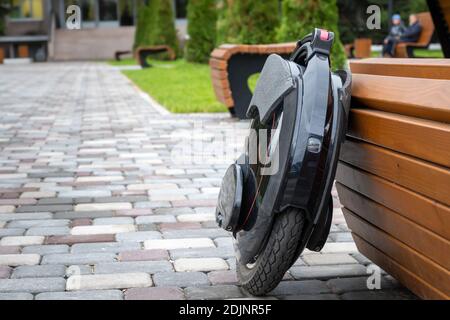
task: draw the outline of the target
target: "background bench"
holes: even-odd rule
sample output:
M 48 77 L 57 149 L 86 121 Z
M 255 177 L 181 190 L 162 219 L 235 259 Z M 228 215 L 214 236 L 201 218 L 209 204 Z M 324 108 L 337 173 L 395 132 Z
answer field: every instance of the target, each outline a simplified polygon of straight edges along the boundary
M 450 293 L 450 60 L 440 59 L 374 59 L 351 61 L 353 77 L 352 107 L 350 115 L 348 138 L 342 149 L 336 178 L 338 191 L 346 221 L 351 230 L 359 251 L 396 278 L 420 297 L 431 299 L 450 299 Z
M 140 64 L 142 68 L 147 68 L 152 66 L 147 62 L 147 58 L 152 55 L 163 53 L 167 53 L 169 60 L 174 60 L 176 59 L 176 55 L 173 49 L 170 47 L 166 45 L 159 45 L 155 46 L 150 46 L 140 47 L 136 49 L 136 53 L 135 54 L 139 64 Z
M 431 15 L 429 12 L 424 12 L 422 13 L 418 13 L 417 17 L 422 26 L 422 31 L 419 38 L 417 42 L 406 42 L 397 44 L 395 53 L 395 57 L 404 58 L 410 57 L 410 58 L 414 57 L 413 51 L 417 48 L 427 48 L 431 42 L 433 34 L 435 29 Z
M 258 45 L 222 45 L 213 51 L 209 62 L 211 69 L 212 82 L 217 99 L 222 103 L 228 107 L 231 114 L 241 119 L 245 119 L 247 110 L 252 97 L 252 93 L 248 85 L 248 78 L 252 75 L 261 71 L 268 56 L 273 53 L 286 57 L 290 55 L 296 47 L 296 43 L 284 43 L 280 44 Z

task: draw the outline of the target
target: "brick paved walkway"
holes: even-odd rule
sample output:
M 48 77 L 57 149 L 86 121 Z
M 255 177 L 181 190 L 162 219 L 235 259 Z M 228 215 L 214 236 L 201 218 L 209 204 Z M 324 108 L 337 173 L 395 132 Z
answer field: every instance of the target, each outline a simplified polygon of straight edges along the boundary
M 219 156 L 199 159 L 193 164 L 185 163 L 190 155 L 180 151 L 188 145 L 186 138 L 192 136 L 194 142 L 202 139 L 213 144 L 215 132 L 229 138 L 237 128 L 245 128 L 249 124 L 232 120 L 226 115 L 173 115 L 160 113 L 117 69 L 98 63 L 49 63 L 23 66 L 0 66 L 0 299 L 182 299 L 243 298 L 248 297 L 236 284 L 232 245 L 229 235 L 214 225 L 214 208 L 222 174 L 231 160 Z M 297 261 L 278 288 L 270 296 L 274 298 L 334 299 L 385 298 L 405 299 L 414 297 L 383 272 L 381 284 L 383 290 L 369 292 L 366 287 L 366 267 L 370 262 L 357 253 L 336 199 L 335 219 L 328 242 L 321 254 L 307 252 Z M 240 142 L 225 140 L 228 151 L 234 149 Z M 205 146 L 195 146 L 194 151 Z

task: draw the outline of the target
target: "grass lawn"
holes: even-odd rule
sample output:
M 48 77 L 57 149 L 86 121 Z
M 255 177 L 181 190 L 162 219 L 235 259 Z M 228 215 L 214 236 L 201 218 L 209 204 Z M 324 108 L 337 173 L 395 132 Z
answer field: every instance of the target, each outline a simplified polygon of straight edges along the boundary
M 174 61 L 149 61 L 153 67 L 140 70 L 122 70 L 122 72 L 134 82 L 138 86 L 171 112 L 178 113 L 209 112 L 226 112 L 227 108 L 216 100 L 210 77 L 210 72 L 209 65 L 190 63 L 181 59 Z M 128 59 L 120 62 L 122 66 L 132 64 Z
M 122 61 L 110 60 L 108 62 L 109 64 L 115 66 L 122 66 L 137 65 L 137 63 L 135 59 L 131 58 L 128 58 L 124 59 L 120 60 Z
M 420 58 L 444 58 L 443 53 L 441 50 L 437 50 L 419 49 L 415 49 L 414 52 L 415 57 Z M 372 52 L 372 57 L 378 57 L 380 56 L 380 52 Z

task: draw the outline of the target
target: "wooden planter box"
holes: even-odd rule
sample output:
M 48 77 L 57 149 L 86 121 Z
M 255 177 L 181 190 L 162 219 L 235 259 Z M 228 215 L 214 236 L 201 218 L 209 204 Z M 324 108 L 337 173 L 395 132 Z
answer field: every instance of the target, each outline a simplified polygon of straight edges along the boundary
M 427 299 L 450 299 L 450 293 L 450 60 L 440 59 L 368 59 L 351 62 L 353 77 L 352 109 L 350 115 L 348 137 L 342 149 L 336 178 L 338 191 L 345 217 L 359 251 L 393 276 L 420 297 Z

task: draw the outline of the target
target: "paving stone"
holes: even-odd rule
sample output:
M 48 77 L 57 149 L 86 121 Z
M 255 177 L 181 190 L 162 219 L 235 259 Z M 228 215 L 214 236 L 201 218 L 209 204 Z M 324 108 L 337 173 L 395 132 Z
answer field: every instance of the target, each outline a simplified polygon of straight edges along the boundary
M 7 254 L 13 254 L 20 253 L 21 249 L 21 247 L 19 246 L 0 246 L 0 255 Z
M 353 264 L 358 263 L 358 261 L 348 254 L 343 253 L 333 254 L 329 253 L 329 254 L 322 253 L 324 254 L 307 254 L 302 256 L 303 261 L 304 261 L 309 265 L 328 265 L 349 264 Z
M 10 267 L 6 266 L 0 265 L 0 279 L 9 278 L 10 274 L 11 274 L 12 270 Z
M 235 270 L 230 270 L 226 271 L 213 271 L 208 273 L 208 278 L 212 285 L 231 284 L 237 284 L 238 282 L 237 275 Z
M 57 227 L 68 226 L 70 222 L 70 220 L 66 219 L 50 220 L 46 220 L 42 219 L 43 220 L 19 220 L 8 223 L 8 228 L 27 228 L 25 229 L 36 227 Z
M 86 177 L 78 177 L 76 180 L 76 182 L 104 182 L 121 181 L 125 179 L 121 176 L 88 176 Z
M 365 265 L 369 265 L 373 263 L 373 262 L 363 255 L 359 253 L 352 253 L 351 256 L 355 259 L 361 264 Z
M 48 244 L 66 244 L 70 245 L 78 243 L 86 243 L 107 242 L 111 242 L 115 241 L 115 234 L 93 234 L 91 235 L 79 235 L 59 236 L 55 236 L 47 237 L 45 243 Z
M 98 218 L 94 219 L 92 224 L 95 225 L 115 225 L 130 224 L 134 224 L 134 219 L 130 217 L 113 217 L 109 218 Z
M 214 239 L 215 244 L 219 247 L 222 247 L 233 248 L 233 240 L 232 238 L 228 236 L 229 237 L 219 237 Z
M 355 264 L 353 265 L 341 265 L 319 266 L 304 266 L 292 267 L 289 271 L 292 276 L 297 280 L 310 279 L 329 279 L 339 277 L 351 277 L 365 275 L 367 274 L 366 269 L 363 265 Z
M 103 262 L 111 262 L 115 261 L 116 255 L 115 253 L 81 253 L 79 254 L 52 254 L 44 255 L 41 264 L 61 264 L 65 265 L 82 264 L 95 264 Z M 0 260 L 1 262 L 1 255 Z
M 92 225 L 92 220 L 87 218 L 83 218 L 81 219 L 74 219 L 70 224 L 72 228 L 78 226 L 85 226 Z
M 66 277 L 69 277 L 73 275 L 87 275 L 94 274 L 94 266 L 86 265 L 71 265 L 66 268 L 66 272 L 65 273 Z
M 370 289 L 367 286 L 367 282 L 368 276 L 364 277 L 347 278 L 337 279 L 332 279 L 327 282 L 327 284 L 331 289 L 334 293 L 338 293 L 338 294 L 346 292 L 357 291 L 365 291 Z M 380 289 L 390 289 L 396 286 L 392 282 L 388 281 L 384 278 L 381 278 L 380 285 Z
M 162 273 L 157 273 L 153 276 L 153 280 L 156 286 L 161 287 L 169 287 L 173 286 L 180 287 L 187 287 L 202 286 L 209 285 L 208 277 L 202 272 L 160 272 Z
M 108 242 L 106 243 L 88 243 L 74 244 L 71 248 L 71 252 L 75 254 L 80 253 L 106 252 L 111 252 L 118 253 L 124 251 L 136 250 L 141 248 L 140 244 L 135 242 Z
M 216 228 L 213 229 L 211 228 L 207 229 L 200 229 L 180 230 L 176 230 L 163 232 L 163 236 L 165 239 L 190 238 L 210 238 L 212 239 L 220 237 L 229 236 L 228 232 L 222 229 Z
M 88 291 L 83 291 L 61 292 L 48 292 L 37 294 L 35 298 L 37 300 L 123 300 L 123 295 L 122 291 L 118 290 L 90 290 Z
M 238 298 L 243 297 L 243 293 L 241 291 L 237 286 L 229 285 L 223 285 L 221 286 L 199 287 L 189 287 L 184 290 L 186 295 L 187 299 L 194 300 L 212 300 L 223 299 Z
M 75 190 L 59 192 L 58 196 L 62 198 L 68 198 L 95 197 L 107 197 L 111 196 L 111 192 L 107 190 L 97 190 L 88 189 L 84 190 Z
M 179 249 L 199 248 L 204 247 L 215 247 L 213 241 L 208 238 L 182 238 L 178 239 L 165 239 L 157 240 L 159 239 L 151 240 L 145 240 L 144 245 L 145 249 L 166 249 L 164 250 Z
M 172 264 L 167 261 L 127 261 L 125 262 L 103 263 L 97 264 L 94 270 L 96 274 L 123 273 L 136 272 L 154 273 L 173 271 Z
M 68 253 L 69 251 L 69 246 L 67 245 L 34 245 L 32 246 L 27 246 L 22 249 L 22 253 L 34 253 L 42 255 L 56 253 Z
M 66 291 L 81 290 L 113 289 L 118 289 L 138 287 L 148 287 L 152 285 L 152 281 L 150 275 L 146 273 L 123 273 L 119 274 L 109 274 L 87 275 L 75 275 L 68 278 L 67 282 Z
M 277 296 L 292 295 L 303 295 L 308 294 L 306 295 L 316 294 L 331 293 L 331 290 L 329 289 L 324 281 L 316 280 L 304 280 L 302 281 L 283 281 L 273 290 L 268 294 Z
M 170 250 L 170 255 L 172 259 L 187 258 L 218 257 L 223 258 L 227 258 L 234 257 L 235 253 L 233 249 L 229 247 L 209 247 L 207 248 L 180 249 Z
M 72 205 L 31 205 L 33 206 L 23 205 L 25 206 L 21 206 L 16 209 L 16 212 L 21 212 L 26 213 L 33 212 L 33 214 L 36 212 L 47 212 L 66 211 L 70 211 L 73 209 Z M 34 218 L 30 216 L 26 218 L 28 219 L 32 219 Z M 38 219 L 35 216 L 34 219 Z
M 49 198 L 54 197 L 56 196 L 56 192 L 46 191 L 39 191 L 37 192 L 23 192 L 20 197 L 23 198 Z
M 66 267 L 62 265 L 35 265 L 33 266 L 20 266 L 15 268 L 12 274 L 11 278 L 31 278 L 52 277 L 63 277 L 66 272 Z
M 11 213 L 15 211 L 15 206 L 11 205 L 7 205 L 5 206 L 0 206 L 0 213 Z M 1 227 L 1 223 L 0 225 Z
M 106 210 L 119 210 L 132 209 L 132 205 L 129 203 L 124 203 L 118 202 L 116 203 L 93 203 L 79 204 L 75 205 L 74 210 L 77 211 L 87 211 Z
M 50 219 L 53 217 L 52 213 L 48 212 L 35 212 L 31 213 L 15 213 L 9 214 L 11 213 L 5 214 L 0 214 L 0 220 L 5 221 L 25 220 L 36 219 Z
M 43 236 L 62 235 L 66 235 L 70 234 L 70 228 L 68 227 L 34 227 L 29 229 L 28 229 L 26 233 L 24 233 L 28 236 L 37 236 L 35 235 Z
M 154 250 L 142 250 L 124 251 L 119 254 L 118 260 L 121 261 L 142 261 L 163 260 L 168 260 L 169 258 L 168 252 L 165 250 L 160 250 L 156 249 Z
M 129 289 L 125 291 L 125 300 L 181 300 L 185 299 L 184 293 L 180 288 L 172 287 L 152 287 L 148 288 L 135 288 Z
M 412 294 L 404 291 L 398 290 L 374 290 L 370 291 L 349 292 L 345 293 L 340 296 L 342 300 L 413 300 L 418 299 Z
M 174 267 L 177 272 L 203 271 L 228 270 L 228 264 L 223 259 L 219 258 L 182 258 L 174 261 Z
M 336 233 L 330 233 L 330 235 L 329 236 L 332 241 L 339 242 L 349 242 L 353 241 L 353 239 L 351 233 L 347 232 L 338 232 Z
M 320 252 L 325 253 L 345 253 L 356 252 L 358 251 L 354 242 L 338 242 L 334 243 L 332 242 L 327 242 Z
M 6 254 L 4 255 L 0 255 L 0 265 L 14 266 L 25 265 L 35 265 L 39 264 L 41 256 L 37 254 Z
M 21 236 L 24 234 L 26 230 L 25 229 L 17 228 L 3 228 L 1 229 L 0 230 L 0 237 L 15 236 Z
M 0 292 L 4 293 L 11 292 L 22 292 L 35 293 L 42 292 L 61 291 L 65 290 L 66 282 L 64 278 L 52 277 L 45 278 L 35 278 L 13 279 L 4 279 L 0 280 Z
M 0 293 L 0 300 L 33 300 L 34 296 L 32 294 L 28 293 Z
M 131 224 L 128 224 L 124 225 L 113 225 L 81 226 L 75 227 L 71 229 L 71 234 L 74 235 L 89 235 L 110 234 L 115 234 L 125 232 L 132 232 L 136 230 L 136 229 L 135 225 Z
M 200 223 L 196 222 L 180 222 L 176 223 L 161 223 L 159 227 L 159 228 L 161 232 L 177 230 L 179 230 L 198 229 L 202 227 Z
M 211 221 L 215 221 L 215 217 L 214 214 L 207 213 L 201 214 L 202 213 L 197 213 L 195 214 L 181 214 L 177 216 L 177 220 L 181 222 L 198 222 Z
M 104 210 L 106 211 L 73 211 L 57 212 L 54 214 L 54 218 L 57 219 L 90 219 L 102 217 L 110 217 L 114 215 L 113 211 Z
M 161 239 L 161 235 L 159 232 L 155 231 L 137 231 L 139 232 L 120 233 L 116 235 L 116 239 L 117 241 L 126 242 L 141 242 L 152 239 Z
M 142 216 L 136 217 L 136 224 L 144 224 L 163 223 L 169 223 L 176 222 L 176 218 L 170 215 L 154 215 L 152 216 Z

